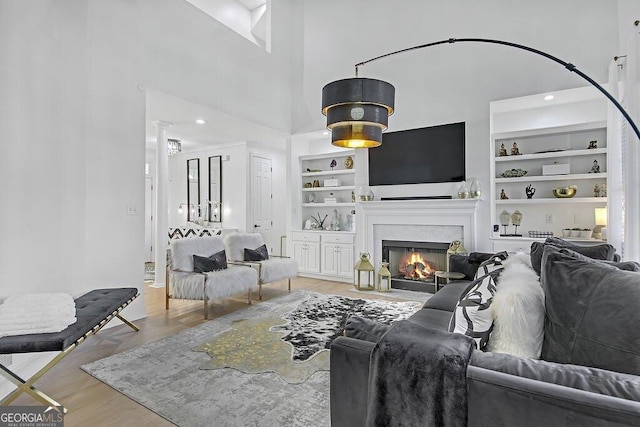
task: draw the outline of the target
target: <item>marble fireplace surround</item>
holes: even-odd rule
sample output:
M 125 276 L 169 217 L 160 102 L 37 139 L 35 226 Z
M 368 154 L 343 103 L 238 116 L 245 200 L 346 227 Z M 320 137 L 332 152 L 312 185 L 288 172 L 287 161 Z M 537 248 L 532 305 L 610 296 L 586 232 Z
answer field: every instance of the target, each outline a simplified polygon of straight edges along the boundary
M 358 202 L 356 217 L 356 256 L 362 252 L 370 253 L 372 262 L 377 268 L 382 260 L 382 240 L 424 241 L 449 243 L 453 240 L 463 240 L 464 246 L 470 251 L 475 250 L 476 240 L 476 210 L 478 199 L 437 199 L 435 200 L 401 200 Z

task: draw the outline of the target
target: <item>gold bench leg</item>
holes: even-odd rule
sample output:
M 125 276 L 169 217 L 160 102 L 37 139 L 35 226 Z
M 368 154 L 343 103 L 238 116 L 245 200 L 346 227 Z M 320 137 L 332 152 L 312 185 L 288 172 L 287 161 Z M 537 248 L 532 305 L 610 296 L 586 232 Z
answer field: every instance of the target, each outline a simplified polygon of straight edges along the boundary
M 134 324 L 119 314 L 116 314 L 117 318 L 121 320 L 124 323 L 135 331 L 139 331 L 139 328 Z

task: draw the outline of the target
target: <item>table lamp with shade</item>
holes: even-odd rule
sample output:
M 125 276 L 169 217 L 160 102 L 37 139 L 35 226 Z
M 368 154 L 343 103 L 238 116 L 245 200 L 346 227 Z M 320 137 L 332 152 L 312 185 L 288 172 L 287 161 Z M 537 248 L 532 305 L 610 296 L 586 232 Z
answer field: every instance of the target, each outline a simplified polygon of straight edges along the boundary
M 593 238 L 598 239 L 607 240 L 607 227 L 608 214 L 606 206 L 601 208 L 595 208 L 595 226 L 593 230 Z

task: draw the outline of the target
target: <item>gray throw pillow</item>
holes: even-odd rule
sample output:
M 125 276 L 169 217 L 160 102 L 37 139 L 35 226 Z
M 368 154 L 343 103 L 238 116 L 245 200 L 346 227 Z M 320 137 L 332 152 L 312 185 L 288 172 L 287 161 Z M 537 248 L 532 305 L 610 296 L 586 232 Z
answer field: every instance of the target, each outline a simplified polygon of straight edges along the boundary
M 257 248 L 252 250 L 252 249 L 244 248 L 244 261 L 260 261 L 267 260 L 269 257 L 267 248 L 265 244 Z
M 196 255 L 193 255 L 194 268 L 194 272 L 199 273 L 203 273 L 225 269 L 227 268 L 226 252 L 223 250 L 219 252 L 208 257 L 204 257 Z
M 599 260 L 593 259 L 572 250 L 567 248 L 560 248 L 559 252 L 582 260 L 594 262 L 612 266 L 617 268 L 621 270 L 640 272 L 640 263 L 632 261 L 617 261 Z
M 541 273 L 541 268 L 542 256 L 544 251 L 544 247 L 548 245 L 552 245 L 559 248 L 565 248 L 570 249 L 580 254 L 593 259 L 613 261 L 615 257 L 615 247 L 609 244 L 589 245 L 580 245 L 569 242 L 559 238 L 552 237 L 546 239 L 544 243 L 537 242 L 533 242 L 530 249 L 531 263 L 533 268 L 539 276 Z
M 576 258 L 550 246 L 545 247 L 542 260 L 541 282 L 545 292 L 546 313 L 542 359 L 549 361 L 587 366 L 636 375 L 640 375 L 640 336 L 636 328 L 640 321 L 640 274 L 636 272 L 624 271 L 607 264 Z

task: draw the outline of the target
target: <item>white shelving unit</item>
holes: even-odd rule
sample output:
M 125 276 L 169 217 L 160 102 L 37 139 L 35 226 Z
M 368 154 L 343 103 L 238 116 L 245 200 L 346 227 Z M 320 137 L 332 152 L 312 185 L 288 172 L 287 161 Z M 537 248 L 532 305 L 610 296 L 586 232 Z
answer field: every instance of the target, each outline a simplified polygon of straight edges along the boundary
M 355 225 L 347 230 L 348 216 L 354 216 L 356 205 L 354 201 L 357 191 L 355 183 L 356 170 L 354 164 L 356 153 L 352 150 L 338 152 L 301 156 L 300 160 L 300 224 L 294 226 L 292 241 L 294 257 L 299 263 L 299 275 L 348 282 L 353 280 Z M 324 229 L 305 229 L 307 219 L 318 216 L 322 217 L 327 216 Z M 328 186 L 327 180 L 337 180 L 337 186 Z M 334 209 L 338 216 L 337 226 L 333 223 Z M 336 202 L 325 202 L 326 198 L 337 198 Z M 335 159 L 335 166 L 331 169 L 331 163 Z M 348 157 L 351 161 L 351 167 L 348 167 Z
M 609 145 L 607 139 L 607 100 L 590 87 L 553 92 L 555 99 L 545 102 L 543 94 L 492 102 L 490 106 L 491 158 L 490 167 L 491 181 L 490 190 L 492 223 L 500 225 L 499 232 L 505 234 L 499 219 L 501 211 L 512 213 L 517 209 L 524 216 L 517 232 L 524 237 L 509 237 L 492 235 L 494 250 L 510 250 L 528 248 L 533 240 L 528 237 L 528 231 L 550 231 L 560 237 L 562 228 L 595 228 L 594 208 L 607 206 L 608 199 L 601 190 L 607 188 Z M 563 175 L 543 175 L 543 165 L 568 164 L 570 173 Z M 552 189 L 575 185 L 579 188 L 574 198 L 555 198 Z M 520 177 L 501 177 L 502 173 L 511 169 L 522 169 L 528 172 Z M 528 199 L 525 190 L 529 185 L 536 190 L 533 197 Z M 519 149 L 520 155 L 510 155 L 514 141 Z M 500 157 L 500 149 L 503 144 L 509 155 Z M 589 141 L 597 141 L 597 148 L 588 149 Z M 599 173 L 592 173 L 595 159 L 599 167 Z M 514 232 L 515 227 L 511 224 L 507 229 L 507 234 Z M 503 189 L 508 199 L 500 198 Z

